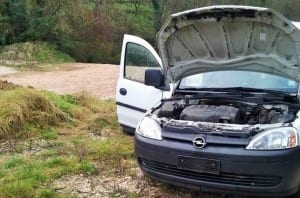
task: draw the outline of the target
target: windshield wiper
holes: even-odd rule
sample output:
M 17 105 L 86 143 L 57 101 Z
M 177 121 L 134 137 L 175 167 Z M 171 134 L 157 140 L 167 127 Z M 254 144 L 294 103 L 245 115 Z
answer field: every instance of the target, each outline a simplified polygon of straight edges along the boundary
M 227 88 L 221 88 L 225 90 L 231 90 L 229 91 L 234 90 L 239 92 L 256 93 L 260 93 L 271 94 L 277 96 L 293 96 L 293 94 L 289 92 L 286 92 L 277 90 L 263 89 L 258 88 L 242 87 L 231 87 Z
M 254 94 L 249 92 L 241 91 L 229 88 L 193 88 L 195 87 L 191 88 L 177 89 L 175 92 L 183 93 L 191 91 L 193 92 L 197 92 L 197 94 L 204 95 L 211 94 L 215 95 L 216 92 L 221 92 L 219 93 L 226 94 L 228 96 L 245 97 L 249 97 L 254 96 Z
M 246 95 L 251 96 L 255 95 L 255 93 L 260 93 L 271 94 L 275 96 L 282 96 L 280 97 L 289 96 L 293 96 L 292 93 L 280 91 L 267 89 L 263 89 L 246 87 L 226 87 L 224 88 L 187 88 L 181 89 L 179 90 L 197 91 L 202 91 L 219 92 L 232 93 L 236 94 L 240 94 L 244 96 Z

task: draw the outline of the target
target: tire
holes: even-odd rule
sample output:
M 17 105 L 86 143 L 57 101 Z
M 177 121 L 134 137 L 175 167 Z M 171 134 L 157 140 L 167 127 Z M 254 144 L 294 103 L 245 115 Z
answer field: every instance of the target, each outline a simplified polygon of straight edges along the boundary
M 134 136 L 135 132 L 135 129 L 131 128 L 125 127 L 122 126 L 122 130 L 124 134 L 125 132 L 125 134 L 130 136 Z

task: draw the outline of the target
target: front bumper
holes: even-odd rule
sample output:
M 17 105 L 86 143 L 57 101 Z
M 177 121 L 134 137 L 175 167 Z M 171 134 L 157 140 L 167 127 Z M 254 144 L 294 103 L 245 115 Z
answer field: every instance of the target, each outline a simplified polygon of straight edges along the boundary
M 206 145 L 206 147 L 199 149 L 194 148 L 191 142 L 183 142 L 166 139 L 159 141 L 146 138 L 135 134 L 135 150 L 139 165 L 144 173 L 154 178 L 173 184 L 196 189 L 203 191 L 214 192 L 221 192 L 247 195 L 279 197 L 291 195 L 297 192 L 300 180 L 300 148 L 286 150 L 272 151 L 256 151 L 246 150 L 240 147 L 234 146 Z M 178 167 L 178 157 L 185 156 L 197 158 L 202 158 L 216 160 L 220 162 L 220 170 L 219 174 L 213 174 L 206 172 L 197 172 Z

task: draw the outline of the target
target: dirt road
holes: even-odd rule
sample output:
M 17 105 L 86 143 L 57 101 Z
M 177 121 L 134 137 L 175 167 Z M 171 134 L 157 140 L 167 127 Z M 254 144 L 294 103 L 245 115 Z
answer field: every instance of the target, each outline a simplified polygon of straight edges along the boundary
M 75 93 L 83 91 L 87 92 L 94 96 L 98 98 L 114 98 L 116 84 L 119 73 L 119 65 L 99 64 L 91 64 L 75 63 L 73 64 L 61 65 L 52 71 L 48 72 L 20 72 L 9 74 L 5 74 L 0 76 L 0 80 L 6 80 L 13 83 L 25 86 L 31 86 L 37 89 L 43 90 L 47 90 L 52 91 L 59 94 L 68 94 Z

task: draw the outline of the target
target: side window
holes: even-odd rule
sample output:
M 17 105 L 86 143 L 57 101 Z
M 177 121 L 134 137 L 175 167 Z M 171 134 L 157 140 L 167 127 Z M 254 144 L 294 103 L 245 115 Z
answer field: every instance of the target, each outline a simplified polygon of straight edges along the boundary
M 132 43 L 128 43 L 126 47 L 125 68 L 125 75 L 124 77 L 130 80 L 136 81 L 139 82 L 144 83 L 145 70 L 150 67 L 160 67 L 160 65 L 154 56 L 149 50 L 142 46 L 137 44 Z

